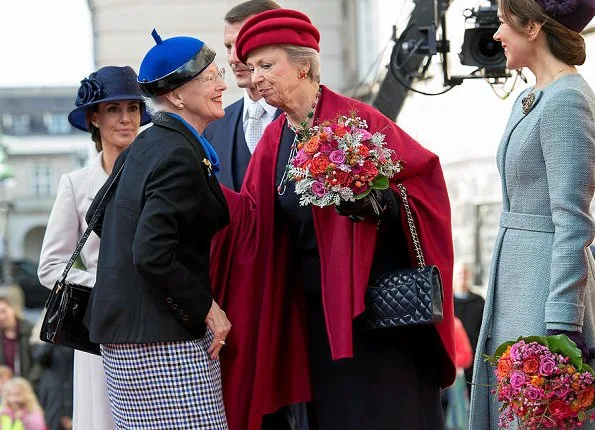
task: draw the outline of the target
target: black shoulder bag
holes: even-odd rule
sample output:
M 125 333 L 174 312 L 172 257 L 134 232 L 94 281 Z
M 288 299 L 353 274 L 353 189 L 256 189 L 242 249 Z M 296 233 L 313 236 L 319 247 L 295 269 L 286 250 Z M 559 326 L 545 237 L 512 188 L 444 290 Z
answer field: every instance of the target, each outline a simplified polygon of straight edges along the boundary
M 102 197 L 85 232 L 80 239 L 74 252 L 64 270 L 60 278 L 55 284 L 45 304 L 46 312 L 41 328 L 40 339 L 45 342 L 64 346 L 95 354 L 100 355 L 99 344 L 92 342 L 89 337 L 89 333 L 83 321 L 90 297 L 93 288 L 70 282 L 66 280 L 67 275 L 104 210 L 123 169 L 123 163 Z
M 408 201 L 406 188 L 401 184 L 398 185 L 417 258 L 418 267 L 390 271 L 383 274 L 367 289 L 365 299 L 366 308 L 363 314 L 356 319 L 355 327 L 359 329 L 370 329 L 387 328 L 411 325 L 422 325 L 440 322 L 443 318 L 443 293 L 441 277 L 437 267 L 426 265 L 417 231 Z

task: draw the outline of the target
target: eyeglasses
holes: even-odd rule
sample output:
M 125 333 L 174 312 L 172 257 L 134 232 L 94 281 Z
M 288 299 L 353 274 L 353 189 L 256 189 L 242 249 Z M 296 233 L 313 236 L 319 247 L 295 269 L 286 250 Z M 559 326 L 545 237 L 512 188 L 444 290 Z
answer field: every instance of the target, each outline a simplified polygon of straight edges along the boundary
M 218 79 L 222 81 L 225 81 L 226 70 L 223 68 L 219 68 L 215 74 L 212 74 L 208 76 L 198 76 L 192 80 L 198 80 L 201 82 L 207 83 L 211 83 L 217 80 Z

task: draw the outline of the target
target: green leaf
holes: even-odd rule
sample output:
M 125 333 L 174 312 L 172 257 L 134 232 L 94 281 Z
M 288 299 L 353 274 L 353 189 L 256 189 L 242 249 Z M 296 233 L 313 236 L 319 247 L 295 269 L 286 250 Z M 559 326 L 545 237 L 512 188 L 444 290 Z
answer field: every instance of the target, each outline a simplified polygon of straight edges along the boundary
M 578 412 L 577 417 L 580 423 L 586 420 L 587 419 L 587 415 L 585 411 L 582 410 Z
M 388 188 L 389 186 L 389 179 L 384 176 L 378 176 L 372 181 L 371 186 L 371 188 L 374 189 L 383 190 Z
M 570 361 L 577 369 L 581 368 L 583 364 L 582 357 L 582 352 L 578 348 L 574 342 L 568 338 L 568 336 L 561 334 L 557 335 L 547 337 L 547 346 L 552 352 L 561 354 L 568 357 Z
M 496 350 L 493 357 L 499 358 L 503 355 L 507 348 L 517 342 L 514 341 L 509 341 L 502 343 Z
M 355 200 L 359 200 L 365 197 L 371 192 L 371 188 L 368 188 L 366 191 L 358 195 L 355 195 Z

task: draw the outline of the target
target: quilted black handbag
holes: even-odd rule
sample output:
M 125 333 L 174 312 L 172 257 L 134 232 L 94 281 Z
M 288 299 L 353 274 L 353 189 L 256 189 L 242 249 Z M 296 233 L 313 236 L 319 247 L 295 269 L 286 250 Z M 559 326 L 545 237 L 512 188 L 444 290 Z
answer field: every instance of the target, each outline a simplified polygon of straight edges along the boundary
M 417 231 L 408 201 L 406 188 L 401 184 L 398 185 L 417 258 L 418 267 L 394 270 L 382 274 L 373 284 L 368 287 L 365 298 L 366 310 L 357 320 L 356 327 L 360 329 L 369 329 L 388 328 L 409 325 L 422 325 L 440 322 L 443 318 L 443 293 L 441 277 L 437 267 L 426 265 Z
M 82 249 L 104 209 L 123 169 L 122 165 L 105 192 L 86 230 L 80 239 L 74 252 L 64 270 L 60 278 L 55 284 L 45 304 L 46 312 L 41 328 L 40 339 L 45 342 L 56 344 L 99 355 L 100 351 L 99 344 L 90 341 L 88 330 L 82 322 L 87 308 L 92 288 L 90 287 L 70 282 L 66 280 L 67 275 Z

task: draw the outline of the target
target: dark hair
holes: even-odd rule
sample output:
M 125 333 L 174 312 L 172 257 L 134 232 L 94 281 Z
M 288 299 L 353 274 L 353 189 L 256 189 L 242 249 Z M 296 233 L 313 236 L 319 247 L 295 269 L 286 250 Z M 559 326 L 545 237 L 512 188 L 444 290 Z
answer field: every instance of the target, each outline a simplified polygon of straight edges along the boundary
M 237 5 L 228 11 L 224 18 L 227 23 L 232 24 L 244 21 L 252 16 L 265 11 L 282 8 L 274 0 L 249 0 Z
M 542 6 L 535 0 L 499 0 L 500 8 L 505 21 L 518 31 L 522 31 L 531 21 L 542 24 L 542 30 L 546 33 L 548 45 L 553 55 L 561 61 L 569 65 L 582 65 L 586 59 L 586 51 L 585 42 L 582 36 L 578 33 L 566 27 L 546 14 Z
M 102 150 L 102 143 L 99 128 L 92 124 L 92 119 L 93 113 L 98 112 L 99 103 L 89 107 L 86 111 L 85 117 L 88 130 L 90 131 L 92 141 L 95 143 L 95 147 L 98 153 Z
M 96 104 L 88 107 L 85 114 L 85 119 L 88 130 L 90 132 L 92 141 L 95 143 L 95 147 L 98 152 L 102 151 L 102 143 L 101 136 L 99 128 L 92 124 L 92 117 L 93 113 L 98 112 L 99 106 L 101 104 Z M 144 102 L 139 101 L 139 113 L 142 123 L 142 118 L 144 114 L 146 108 Z

